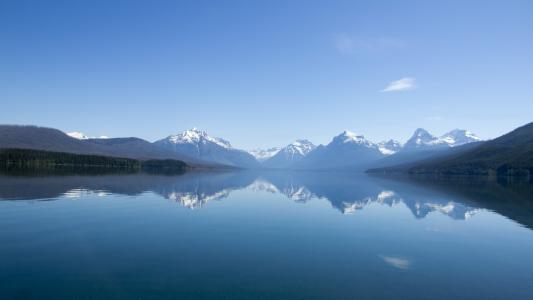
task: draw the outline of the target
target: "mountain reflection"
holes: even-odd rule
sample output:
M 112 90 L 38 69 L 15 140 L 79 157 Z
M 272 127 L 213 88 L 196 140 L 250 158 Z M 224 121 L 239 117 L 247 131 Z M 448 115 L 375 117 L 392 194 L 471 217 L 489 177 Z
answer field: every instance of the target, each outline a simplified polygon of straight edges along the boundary
M 257 190 L 263 189 L 271 192 L 280 193 L 295 201 L 304 203 L 314 198 L 328 200 L 334 208 L 345 214 L 352 214 L 374 203 L 388 206 L 390 207 L 403 204 L 408 207 L 414 216 L 422 219 L 432 212 L 437 211 L 455 219 L 467 219 L 478 211 L 479 207 L 466 205 L 450 200 L 449 196 L 430 190 L 426 190 L 407 185 L 396 185 L 394 190 L 389 189 L 390 183 L 378 178 L 374 178 L 359 174 L 344 173 L 338 174 L 316 172 L 318 173 L 272 173 L 262 174 L 260 180 L 255 182 L 253 188 Z
M 145 174 L 83 176 L 78 175 L 68 176 L 0 176 L 0 200 L 53 200 L 61 197 L 104 196 L 115 194 L 135 196 L 148 192 L 154 193 L 190 209 L 201 208 L 211 201 L 224 199 L 237 190 L 245 190 L 281 194 L 293 201 L 303 203 L 314 200 L 327 200 L 333 208 L 344 214 L 353 214 L 371 205 L 382 205 L 392 207 L 405 205 L 416 218 L 425 218 L 429 213 L 437 212 L 457 220 L 468 219 L 482 209 L 489 209 L 515 220 L 528 227 L 533 229 L 533 190 L 530 184 L 510 185 L 485 181 L 443 181 L 412 179 L 393 179 L 367 176 L 363 174 L 318 172 L 264 172 L 260 173 L 242 171 L 238 172 L 190 172 L 177 176 L 150 175 Z

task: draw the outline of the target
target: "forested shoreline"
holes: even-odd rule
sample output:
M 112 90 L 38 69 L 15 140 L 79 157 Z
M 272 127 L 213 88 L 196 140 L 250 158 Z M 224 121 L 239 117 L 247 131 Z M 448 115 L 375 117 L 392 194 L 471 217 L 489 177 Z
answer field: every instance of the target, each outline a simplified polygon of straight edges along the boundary
M 127 158 L 93 155 L 46 151 L 29 149 L 0 149 L 0 169 L 4 171 L 17 172 L 31 171 L 52 172 L 56 171 L 61 172 L 86 172 L 90 173 L 109 172 L 133 173 L 142 172 L 160 172 L 164 173 L 183 172 L 188 168 L 187 164 L 178 160 L 140 160 Z

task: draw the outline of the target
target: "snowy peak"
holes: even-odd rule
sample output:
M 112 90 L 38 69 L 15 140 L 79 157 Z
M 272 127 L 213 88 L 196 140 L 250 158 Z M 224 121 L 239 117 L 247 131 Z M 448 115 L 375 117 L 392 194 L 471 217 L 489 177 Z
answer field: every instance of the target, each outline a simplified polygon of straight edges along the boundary
M 452 147 L 463 145 L 468 143 L 481 141 L 481 139 L 473 133 L 469 131 L 460 129 L 455 129 L 445 134 L 438 139 L 447 144 L 451 146 Z
M 357 134 L 353 132 L 345 130 L 340 134 L 334 137 L 331 143 L 329 144 L 354 144 L 363 145 L 367 147 L 376 147 L 376 145 L 365 138 L 363 135 Z
M 428 131 L 422 128 L 417 128 L 411 138 L 406 142 L 406 146 L 422 146 L 434 144 L 437 142 L 438 138 L 429 133 Z
M 96 139 L 105 139 L 109 138 L 108 136 L 92 137 L 88 136 L 81 132 L 75 131 L 74 132 L 70 132 L 66 133 L 67 135 L 71 137 L 79 140 Z
M 207 162 L 212 162 L 223 165 L 250 168 L 254 168 L 258 166 L 258 162 L 252 155 L 245 151 L 233 148 L 229 142 L 221 138 L 209 136 L 207 132 L 194 128 L 178 134 L 172 135 L 153 143 L 162 148 L 172 151 L 181 155 L 185 155 L 191 157 Z
M 262 162 L 272 157 L 278 153 L 282 148 L 280 147 L 272 147 L 274 148 L 264 149 L 256 149 L 248 151 L 251 155 L 255 157 L 259 162 Z
M 398 141 L 394 140 L 390 139 L 392 140 L 384 141 L 378 143 L 378 148 L 381 153 L 385 155 L 390 155 L 394 154 L 400 150 L 401 150 L 402 146 L 402 144 Z
M 429 133 L 425 129 L 419 128 L 415 132 L 411 138 L 405 143 L 404 148 L 407 149 L 423 148 L 434 147 L 454 147 L 477 141 L 481 141 L 481 139 L 471 132 L 466 130 L 458 129 L 453 130 L 439 137 L 434 136 Z
M 170 143 L 177 144 L 190 144 L 197 145 L 202 143 L 204 144 L 210 142 L 218 145 L 224 148 L 232 148 L 231 144 L 227 141 L 223 139 L 209 136 L 205 131 L 200 130 L 196 128 L 192 128 L 194 129 L 187 130 L 181 133 L 174 135 L 172 135 L 167 138 Z
M 274 155 L 268 159 L 263 162 L 263 165 L 270 168 L 283 168 L 291 165 L 303 159 L 311 152 L 317 147 L 314 144 L 307 140 L 303 139 L 299 139 L 281 149 Z
M 304 156 L 316 148 L 314 144 L 307 140 L 303 139 L 300 139 L 286 146 L 282 151 L 293 154 L 298 154 L 302 156 Z

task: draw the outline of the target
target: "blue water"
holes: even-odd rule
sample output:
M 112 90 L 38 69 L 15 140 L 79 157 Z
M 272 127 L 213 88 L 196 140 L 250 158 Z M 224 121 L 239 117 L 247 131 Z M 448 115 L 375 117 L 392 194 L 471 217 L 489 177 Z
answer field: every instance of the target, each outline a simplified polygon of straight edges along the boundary
M 177 176 L 135 175 L 0 177 L 0 299 L 533 299 L 533 187 L 524 183 L 510 184 L 477 180 L 451 181 L 371 177 L 361 174 L 340 173 L 226 172 L 208 173 L 192 172 Z

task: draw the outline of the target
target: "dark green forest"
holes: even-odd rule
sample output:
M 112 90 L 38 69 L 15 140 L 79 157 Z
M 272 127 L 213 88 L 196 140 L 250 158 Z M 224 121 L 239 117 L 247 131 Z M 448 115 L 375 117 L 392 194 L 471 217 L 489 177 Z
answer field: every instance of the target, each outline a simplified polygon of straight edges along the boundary
M 156 173 L 160 172 L 165 173 L 176 173 L 183 172 L 188 167 L 184 162 L 176 160 L 151 160 L 143 161 L 134 159 L 96 155 L 92 155 L 25 149 L 0 149 L 0 170 L 17 173 L 18 172 L 24 173 L 28 171 L 51 172 L 82 173 L 107 173 L 111 172 L 130 173 L 143 172 Z

